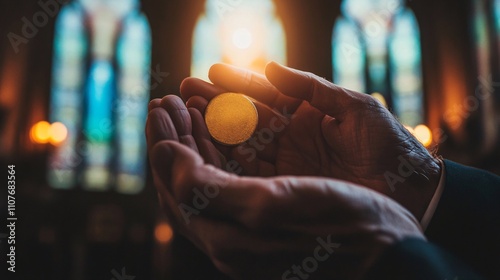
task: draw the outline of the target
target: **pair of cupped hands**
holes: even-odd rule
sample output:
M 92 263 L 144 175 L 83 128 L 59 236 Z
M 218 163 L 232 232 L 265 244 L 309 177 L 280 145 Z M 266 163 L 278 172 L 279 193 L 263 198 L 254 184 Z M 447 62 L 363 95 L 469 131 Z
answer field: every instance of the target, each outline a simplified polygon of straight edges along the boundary
M 181 97 L 170 95 L 151 101 L 146 129 L 149 156 L 155 184 L 160 201 L 175 230 L 186 237 L 209 257 L 220 271 L 235 279 L 360 279 L 389 246 L 406 238 L 425 238 L 419 223 L 437 187 L 441 171 L 440 163 L 404 128 L 390 112 L 371 96 L 342 88 L 312 74 L 289 68 L 273 62 L 266 67 L 265 75 L 223 64 L 215 64 L 209 71 L 210 83 L 194 78 L 188 78 L 181 84 Z M 253 140 L 236 147 L 223 146 L 212 140 L 204 121 L 204 112 L 211 99 L 224 92 L 242 93 L 252 98 L 258 111 L 259 121 Z M 402 162 L 413 164 L 411 170 L 402 170 Z

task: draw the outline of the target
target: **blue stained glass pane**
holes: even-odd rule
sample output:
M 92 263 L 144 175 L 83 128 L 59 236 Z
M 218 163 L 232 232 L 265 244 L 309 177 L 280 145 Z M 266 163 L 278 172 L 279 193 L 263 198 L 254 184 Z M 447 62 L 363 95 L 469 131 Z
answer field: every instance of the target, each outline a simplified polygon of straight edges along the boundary
M 84 171 L 83 184 L 87 189 L 102 191 L 106 190 L 109 186 L 111 175 L 109 169 L 110 160 L 112 155 L 112 149 L 111 144 L 114 131 L 113 122 L 113 101 L 115 97 L 115 73 L 110 61 L 96 59 L 91 64 L 87 84 L 87 89 L 84 100 L 87 108 L 84 124 L 83 131 L 87 141 L 86 146 L 86 166 Z
M 391 84 L 393 91 L 392 99 L 393 99 L 394 110 L 404 125 L 414 126 L 423 123 L 423 103 L 421 59 L 420 38 L 418 25 L 415 16 L 411 10 L 407 9 L 395 16 L 393 26 L 394 26 L 389 45 L 391 74 Z
M 366 91 L 365 73 L 364 72 L 366 60 L 365 59 L 366 53 L 359 36 L 359 30 L 354 23 L 341 17 L 337 21 L 335 25 L 332 39 L 333 61 L 334 72 L 333 81 L 341 86 L 357 91 L 362 92 Z
M 114 90 L 115 76 L 113 68 L 110 62 L 105 60 L 96 60 L 91 65 L 89 73 L 89 78 L 87 84 L 88 89 L 86 93 L 87 114 L 84 129 L 84 133 L 87 137 L 87 140 L 91 142 L 110 142 L 113 131 L 100 129 L 104 123 L 112 121 L 112 107 L 114 96 Z
M 87 49 L 87 40 L 85 36 L 85 29 L 83 25 L 83 12 L 79 5 L 74 3 L 66 5 L 62 8 L 56 21 L 55 30 L 52 80 L 50 122 L 62 122 L 66 127 L 68 131 L 67 139 L 60 145 L 56 148 L 49 161 L 48 181 L 52 187 L 65 189 L 73 187 L 76 183 L 76 169 L 82 162 L 82 155 L 77 149 L 77 145 L 82 119 L 81 113 L 83 108 L 81 100 L 84 85 L 85 69 L 85 60 Z
M 137 68 L 144 72 L 142 73 L 149 71 L 151 51 L 151 33 L 147 19 L 143 14 L 137 12 L 133 12 L 124 19 L 123 24 L 123 32 L 119 38 L 117 46 L 117 59 L 120 66 Z
M 138 13 L 133 13 L 126 18 L 123 25 L 123 33 L 119 39 L 117 49 L 117 57 L 119 68 L 119 78 L 116 116 L 117 126 L 117 173 L 115 179 L 117 191 L 130 194 L 139 192 L 144 188 L 146 173 L 146 145 L 143 133 L 147 115 L 147 107 L 149 99 L 149 88 L 150 80 L 149 75 L 151 55 L 151 38 L 149 25 L 145 15 Z
M 343 14 L 350 18 L 355 20 L 362 25 L 385 25 L 384 22 L 388 21 L 404 7 L 404 0 L 344 0 L 341 5 L 341 9 Z

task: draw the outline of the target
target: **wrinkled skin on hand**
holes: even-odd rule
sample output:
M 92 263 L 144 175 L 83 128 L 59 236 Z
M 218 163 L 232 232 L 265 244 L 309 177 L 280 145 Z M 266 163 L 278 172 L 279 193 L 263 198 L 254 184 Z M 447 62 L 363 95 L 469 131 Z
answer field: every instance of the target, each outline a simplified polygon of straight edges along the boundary
M 219 270 L 236 279 L 280 279 L 284 276 L 301 278 L 299 273 L 307 273 L 311 279 L 359 279 L 387 246 L 407 237 L 424 238 L 417 221 L 423 214 L 438 182 L 441 165 L 399 123 L 389 112 L 370 96 L 341 88 L 311 74 L 270 63 L 264 76 L 225 65 L 216 65 L 211 69 L 210 77 L 214 85 L 192 78 L 185 80 L 181 88 L 182 96 L 187 103 L 187 108 L 182 99 L 172 95 L 151 101 L 146 131 L 153 176 L 160 200 L 174 228 L 209 256 Z M 218 94 L 229 91 L 244 93 L 254 99 L 259 113 L 258 131 L 272 130 L 273 141 L 266 143 L 250 143 L 237 147 L 226 147 L 213 142 L 203 120 L 203 113 L 210 99 Z M 307 259 L 315 256 L 316 248 L 324 242 L 335 245 L 329 253 L 323 248 L 318 256 L 329 256 L 323 261 L 318 261 L 318 269 L 311 272 L 296 269 Z M 393 190 L 384 175 L 388 172 L 401 175 L 401 157 L 413 164 L 411 172 L 404 171 L 404 178 Z M 196 192 L 211 195 L 206 205 L 200 207 L 193 201 Z M 236 159 L 242 169 L 227 164 Z M 255 158 L 249 158 L 248 148 L 255 150 Z M 225 169 L 237 172 L 240 176 L 228 173 Z
M 310 73 L 303 72 L 272 63 L 267 67 L 265 76 L 223 64 L 214 65 L 210 71 L 211 84 L 195 78 L 186 78 L 181 87 L 181 93 L 189 108 L 196 108 L 202 115 L 210 99 L 223 92 L 240 92 L 254 98 L 259 112 L 259 125 L 256 132 L 266 132 L 259 138 L 258 133 L 255 139 L 237 147 L 225 147 L 212 142 L 208 135 L 204 140 L 204 149 L 211 151 L 202 154 L 207 162 L 224 169 L 226 165 L 220 158 L 216 151 L 222 152 L 226 161 L 236 160 L 242 168 L 240 174 L 250 176 L 276 176 L 280 175 L 317 176 L 340 179 L 365 186 L 393 198 L 411 211 L 417 218 L 421 219 L 438 184 L 441 170 L 439 162 L 394 118 L 390 112 L 371 96 L 344 89 Z M 195 126 L 204 126 L 202 118 L 194 119 Z
M 306 279 L 360 279 L 385 248 L 396 242 L 409 237 L 424 239 L 418 223 L 414 216 L 396 202 L 371 190 L 346 182 L 326 178 L 285 176 L 269 178 L 243 177 L 228 173 L 205 162 L 197 152 L 201 150 L 197 141 L 191 142 L 190 137 L 177 136 L 175 132 L 162 139 L 148 137 L 150 158 L 156 188 L 170 221 L 176 230 L 185 236 L 207 255 L 220 271 L 234 279 Z M 152 124 L 152 119 L 157 117 L 166 118 L 155 123 L 168 122 L 169 114 L 150 113 L 148 129 L 162 129 Z M 202 193 L 210 200 L 202 207 L 198 207 L 195 193 Z M 187 206 L 195 210 L 186 216 Z M 158 112 L 164 109 L 158 108 L 152 111 Z

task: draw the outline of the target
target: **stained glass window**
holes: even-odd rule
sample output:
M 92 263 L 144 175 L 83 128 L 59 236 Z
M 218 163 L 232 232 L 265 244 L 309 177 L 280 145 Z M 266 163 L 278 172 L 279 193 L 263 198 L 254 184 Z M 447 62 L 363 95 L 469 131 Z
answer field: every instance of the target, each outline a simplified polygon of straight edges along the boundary
M 200 16 L 195 29 L 193 39 L 193 46 L 191 76 L 207 79 L 208 69 L 215 63 L 222 62 L 252 69 L 259 72 L 263 72 L 266 64 L 271 60 L 286 64 L 286 49 L 285 36 L 281 22 L 275 14 L 275 8 L 272 0 L 207 0 L 204 14 Z
M 332 42 L 334 82 L 340 85 L 357 91 L 381 94 L 404 124 L 412 126 L 422 123 L 423 119 L 423 102 L 421 66 L 420 38 L 418 26 L 413 12 L 405 6 L 403 0 L 344 0 L 341 7 L 342 14 L 337 20 L 333 32 Z
M 65 142 L 56 148 L 51 158 L 49 174 L 49 182 L 53 187 L 67 189 L 81 184 L 85 189 L 102 191 L 113 188 L 122 193 L 137 193 L 143 188 L 145 179 L 145 142 L 143 134 L 149 96 L 149 78 L 151 43 L 149 25 L 146 18 L 140 11 L 138 0 L 76 0 L 65 6 L 61 11 L 56 23 L 51 102 L 51 122 L 63 122 L 68 130 L 68 136 Z

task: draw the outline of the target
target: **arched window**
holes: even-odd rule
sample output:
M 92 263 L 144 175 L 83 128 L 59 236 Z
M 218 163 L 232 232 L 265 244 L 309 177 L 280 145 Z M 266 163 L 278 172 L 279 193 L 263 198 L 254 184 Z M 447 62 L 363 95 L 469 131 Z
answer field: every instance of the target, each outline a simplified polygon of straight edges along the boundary
M 90 190 L 107 190 L 113 187 L 120 193 L 136 193 L 143 189 L 145 178 L 145 142 L 143 134 L 149 96 L 149 78 L 151 43 L 149 24 L 145 16 L 140 12 L 138 0 L 76 0 L 62 8 L 56 23 L 52 79 L 51 106 L 50 122 L 60 122 L 67 128 L 68 136 L 64 142 L 56 148 L 51 158 L 48 179 L 52 187 L 67 189 L 79 185 Z
M 272 0 L 207 0 L 204 14 L 200 16 L 196 25 L 193 38 L 193 46 L 191 76 L 207 79 L 208 69 L 215 63 L 222 62 L 252 69 L 263 73 L 266 63 L 272 60 L 286 64 L 286 49 L 285 36 L 281 22 L 275 14 L 275 8 Z
M 403 123 L 409 126 L 414 126 L 423 122 L 423 103 L 420 42 L 419 28 L 413 12 L 405 6 L 403 0 L 380 0 L 376 1 L 364 0 L 344 0 L 341 7 L 342 13 L 335 25 L 332 40 L 334 82 L 340 85 L 357 91 L 381 94 Z

